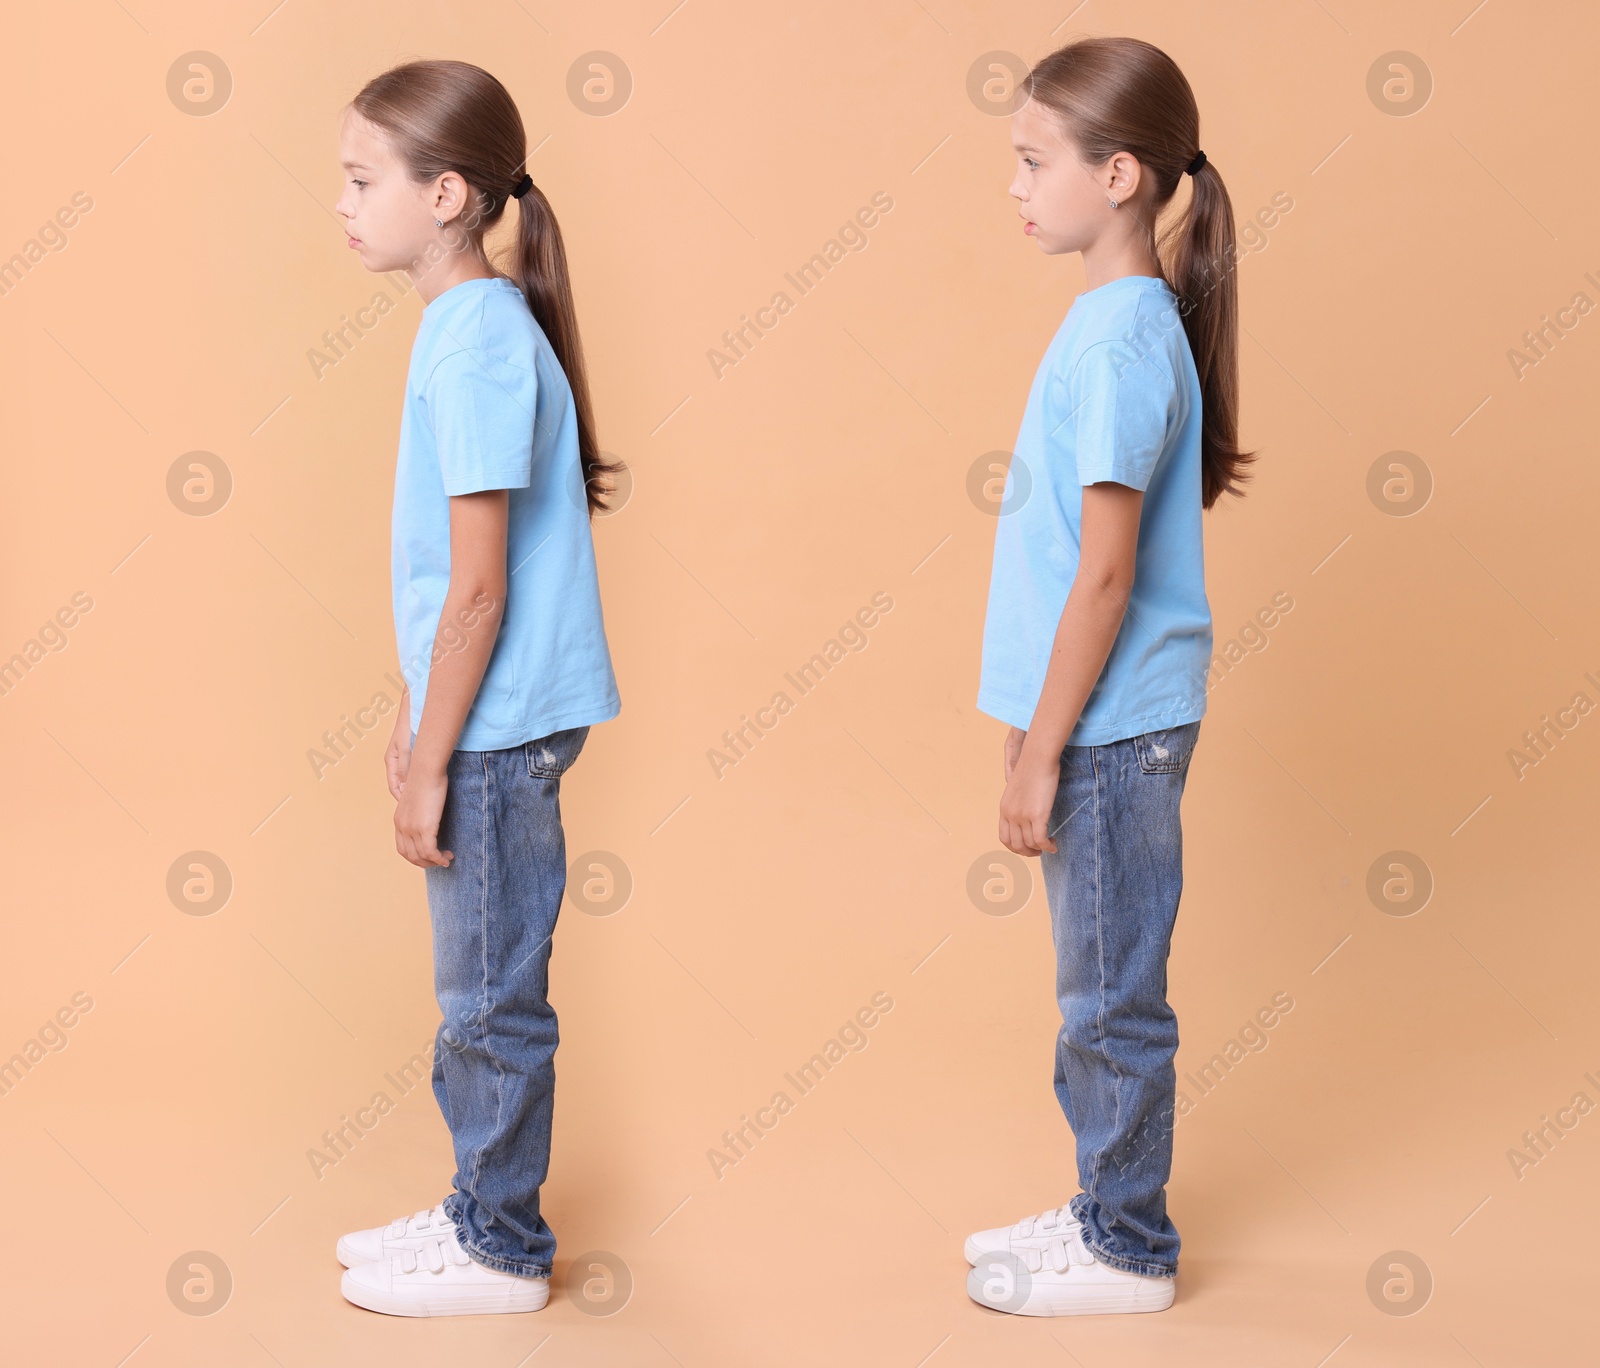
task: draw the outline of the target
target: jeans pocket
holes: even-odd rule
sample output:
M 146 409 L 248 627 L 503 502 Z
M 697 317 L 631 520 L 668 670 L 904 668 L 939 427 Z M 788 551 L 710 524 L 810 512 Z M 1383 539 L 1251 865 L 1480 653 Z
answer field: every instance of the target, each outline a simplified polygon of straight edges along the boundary
M 1141 771 L 1148 774 L 1177 773 L 1183 771 L 1189 762 L 1197 736 L 1198 723 L 1190 723 L 1176 728 L 1147 732 L 1133 738 L 1135 751 Z
M 542 738 L 526 742 L 524 746 L 529 777 L 559 779 L 576 760 L 589 732 L 588 725 L 556 732 Z

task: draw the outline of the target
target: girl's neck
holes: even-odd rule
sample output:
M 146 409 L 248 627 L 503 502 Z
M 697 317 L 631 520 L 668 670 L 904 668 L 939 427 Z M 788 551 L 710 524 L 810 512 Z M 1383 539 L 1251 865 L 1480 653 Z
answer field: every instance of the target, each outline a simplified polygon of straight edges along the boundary
M 471 251 L 452 252 L 432 264 L 423 263 L 407 271 L 424 305 L 429 304 L 440 295 L 457 285 L 476 279 L 492 279 L 497 275 L 484 258 Z
M 1090 290 L 1127 276 L 1162 277 L 1162 271 L 1159 263 L 1142 244 L 1123 242 L 1110 244 L 1093 244 L 1082 251 L 1086 280 L 1085 289 Z

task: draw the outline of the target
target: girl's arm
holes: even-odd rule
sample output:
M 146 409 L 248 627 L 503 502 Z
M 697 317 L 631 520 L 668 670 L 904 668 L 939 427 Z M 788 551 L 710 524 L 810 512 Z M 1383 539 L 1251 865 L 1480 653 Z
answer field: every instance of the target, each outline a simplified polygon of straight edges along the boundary
M 1059 784 L 1061 753 L 1104 666 L 1121 626 L 1134 579 L 1143 492 L 1115 482 L 1101 482 L 1083 488 L 1080 562 L 1061 617 L 1041 694 L 1028 732 L 1013 727 L 1006 741 L 1006 787 L 1000 803 L 999 838 L 1007 848 L 1026 857 L 1058 849 L 1047 827 Z
M 424 710 L 401 786 L 395 817 L 397 851 L 412 864 L 448 866 L 454 854 L 437 848 L 437 835 L 447 790 L 447 765 L 483 678 L 502 620 L 507 584 L 508 491 L 500 488 L 449 498 L 451 576 L 435 639 Z

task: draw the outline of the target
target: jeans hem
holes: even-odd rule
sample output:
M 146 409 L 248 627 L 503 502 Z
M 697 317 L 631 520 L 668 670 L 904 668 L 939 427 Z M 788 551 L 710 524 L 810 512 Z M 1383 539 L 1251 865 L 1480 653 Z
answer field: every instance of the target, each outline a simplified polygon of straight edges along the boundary
M 1089 1240 L 1085 1230 L 1082 1241 L 1098 1261 L 1121 1271 L 1149 1277 L 1176 1278 L 1176 1268 L 1130 1259 L 1105 1252 L 1098 1248 Z
M 548 1266 L 541 1269 L 537 1266 L 488 1254 L 473 1247 L 462 1237 L 461 1228 L 456 1225 L 456 1238 L 462 1249 L 476 1262 L 495 1271 L 526 1278 L 549 1280 L 552 1271 Z

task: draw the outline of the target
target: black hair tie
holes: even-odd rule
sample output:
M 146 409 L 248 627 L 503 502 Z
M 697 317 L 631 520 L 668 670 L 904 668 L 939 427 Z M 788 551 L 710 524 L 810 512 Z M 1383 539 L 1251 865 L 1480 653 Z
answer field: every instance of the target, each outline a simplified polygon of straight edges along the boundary
M 1205 165 L 1207 160 L 1204 150 L 1199 150 L 1192 161 L 1188 165 L 1185 169 L 1186 173 L 1190 175 L 1195 175 Z
M 533 187 L 534 183 L 530 175 L 525 174 L 517 186 L 511 193 L 513 198 L 521 198 L 527 194 Z

